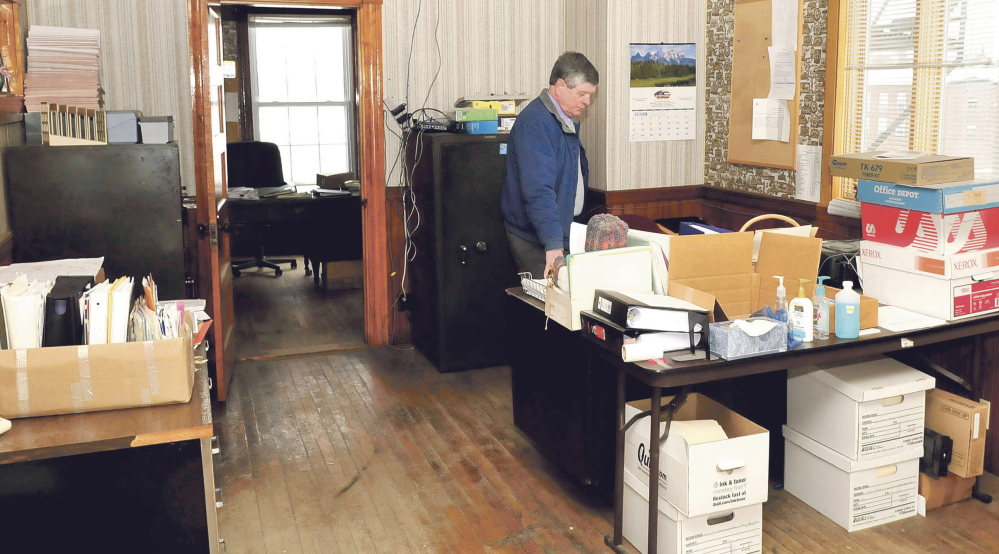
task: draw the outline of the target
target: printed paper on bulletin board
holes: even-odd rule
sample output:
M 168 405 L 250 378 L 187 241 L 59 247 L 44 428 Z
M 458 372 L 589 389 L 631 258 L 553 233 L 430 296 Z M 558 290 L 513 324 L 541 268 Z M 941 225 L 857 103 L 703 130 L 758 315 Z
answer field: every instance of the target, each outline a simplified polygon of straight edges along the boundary
M 787 169 L 794 169 L 796 144 L 798 140 L 799 98 L 798 93 L 787 103 L 790 114 L 790 138 L 788 142 L 772 140 L 753 140 L 753 100 L 767 98 L 770 91 L 770 64 L 768 47 L 772 46 L 771 27 L 771 0 L 736 0 L 734 17 L 733 60 L 727 162 L 732 163 Z M 795 57 L 796 75 L 800 75 L 800 37 Z M 799 0 L 799 20 L 801 16 L 801 4 Z

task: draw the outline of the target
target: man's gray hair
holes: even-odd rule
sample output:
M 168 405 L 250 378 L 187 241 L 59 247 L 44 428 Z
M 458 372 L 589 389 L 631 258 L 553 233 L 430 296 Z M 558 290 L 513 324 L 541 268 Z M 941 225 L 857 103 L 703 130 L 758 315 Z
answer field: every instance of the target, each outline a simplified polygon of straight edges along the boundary
M 584 83 L 588 83 L 595 86 L 599 84 L 599 76 L 598 72 L 591 62 L 582 54 L 578 52 L 566 51 L 556 61 L 553 67 L 550 75 L 549 84 L 554 86 L 559 79 L 564 80 L 569 88 L 574 88 Z

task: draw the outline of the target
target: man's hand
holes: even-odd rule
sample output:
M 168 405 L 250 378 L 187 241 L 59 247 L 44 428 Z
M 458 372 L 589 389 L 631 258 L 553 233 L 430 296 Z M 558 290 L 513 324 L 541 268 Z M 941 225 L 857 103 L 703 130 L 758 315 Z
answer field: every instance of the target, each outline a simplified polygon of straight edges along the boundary
M 555 249 L 551 250 L 546 250 L 546 263 L 545 267 L 544 272 L 545 277 L 547 278 L 552 270 L 554 262 L 557 258 L 564 255 L 563 250 L 559 249 Z M 557 280 L 557 275 L 552 278 Z

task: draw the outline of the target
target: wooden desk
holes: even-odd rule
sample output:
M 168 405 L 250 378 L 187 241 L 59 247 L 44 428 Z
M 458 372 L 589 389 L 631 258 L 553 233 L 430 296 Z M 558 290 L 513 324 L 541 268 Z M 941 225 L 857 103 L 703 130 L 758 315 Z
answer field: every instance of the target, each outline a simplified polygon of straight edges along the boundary
M 129 409 L 12 420 L 12 429 L 0 436 L 0 506 L 4 506 L 4 551 L 21 552 L 91 551 L 133 553 L 218 552 L 216 505 L 211 444 L 213 430 L 207 371 L 198 370 L 192 400 L 187 403 Z
M 230 198 L 230 223 L 234 225 L 249 225 L 272 224 L 264 240 L 264 250 L 285 254 L 300 254 L 306 257 L 306 269 L 312 263 L 314 282 L 320 286 L 321 264 L 330 261 L 342 261 L 360 259 L 362 255 L 361 240 L 361 203 L 359 194 L 338 196 L 304 197 L 277 197 L 253 199 L 243 198 Z

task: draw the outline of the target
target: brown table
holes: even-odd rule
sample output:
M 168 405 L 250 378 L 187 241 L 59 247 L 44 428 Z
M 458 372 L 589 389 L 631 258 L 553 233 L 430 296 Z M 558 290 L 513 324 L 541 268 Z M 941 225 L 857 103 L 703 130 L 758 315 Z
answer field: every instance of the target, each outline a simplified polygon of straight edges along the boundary
M 47 551 L 154 552 L 218 552 L 216 505 L 211 443 L 213 430 L 207 370 L 197 370 L 192 400 L 186 403 L 68 415 L 15 419 L 12 428 L 0 437 L 0 505 L 10 508 L 4 511 L 4 552 Z

